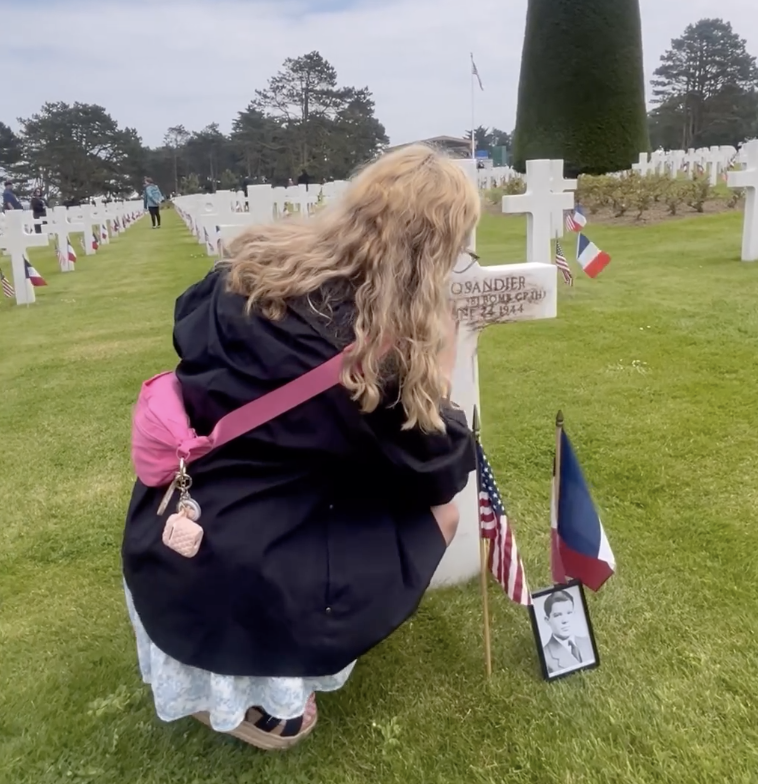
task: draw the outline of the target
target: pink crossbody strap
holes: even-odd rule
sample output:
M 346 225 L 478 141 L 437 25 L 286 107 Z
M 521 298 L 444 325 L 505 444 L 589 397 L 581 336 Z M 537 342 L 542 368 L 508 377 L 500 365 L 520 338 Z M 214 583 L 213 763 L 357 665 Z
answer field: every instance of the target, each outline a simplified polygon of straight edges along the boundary
M 319 366 L 277 389 L 236 409 L 220 419 L 209 436 L 214 448 L 219 447 L 271 420 L 339 384 L 344 358 L 347 349 Z

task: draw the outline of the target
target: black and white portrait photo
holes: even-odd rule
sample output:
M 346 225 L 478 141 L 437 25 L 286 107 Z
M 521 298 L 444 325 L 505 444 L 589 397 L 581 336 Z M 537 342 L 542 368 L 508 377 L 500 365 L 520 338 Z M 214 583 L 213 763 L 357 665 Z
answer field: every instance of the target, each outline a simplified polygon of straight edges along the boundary
M 599 666 L 599 658 L 581 583 L 575 582 L 535 592 L 532 596 L 533 604 L 531 608 L 532 623 L 544 678 L 551 680 L 581 670 L 593 668 Z

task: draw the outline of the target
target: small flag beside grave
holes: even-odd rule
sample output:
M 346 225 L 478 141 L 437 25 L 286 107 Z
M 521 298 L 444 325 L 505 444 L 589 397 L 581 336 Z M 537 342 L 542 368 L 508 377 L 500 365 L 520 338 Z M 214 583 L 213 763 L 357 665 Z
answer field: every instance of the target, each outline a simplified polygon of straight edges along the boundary
M 24 262 L 26 278 L 31 284 L 33 286 L 46 286 L 47 284 L 43 277 L 39 273 L 31 264 L 25 256 L 24 258 Z
M 555 263 L 562 275 L 566 284 L 572 287 L 574 282 L 572 273 L 562 247 L 560 243 L 556 241 L 556 246 Z
M 615 572 L 615 559 L 571 443 L 563 428 L 563 416 L 559 413 L 556 422 L 556 447 L 551 508 L 551 548 L 552 574 L 554 583 L 565 583 L 569 577 L 579 580 L 593 591 L 598 591 Z
M 2 287 L 2 291 L 5 297 L 10 298 L 15 298 L 15 292 L 12 285 L 8 279 L 3 273 L 0 269 L 0 284 Z
M 577 250 L 577 260 L 584 271 L 590 278 L 595 278 L 610 263 L 611 259 L 610 255 L 602 251 L 583 234 L 579 234 Z

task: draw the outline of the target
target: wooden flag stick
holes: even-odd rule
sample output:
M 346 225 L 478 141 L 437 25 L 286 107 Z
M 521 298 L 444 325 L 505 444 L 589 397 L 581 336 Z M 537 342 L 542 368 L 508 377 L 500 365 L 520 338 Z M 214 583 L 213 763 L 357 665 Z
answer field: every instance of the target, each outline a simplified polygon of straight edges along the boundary
M 556 417 L 556 435 L 553 482 L 553 491 L 551 495 L 551 501 L 554 505 L 552 512 L 557 522 L 558 519 L 559 507 L 561 464 L 562 440 L 562 436 L 564 421 L 563 413 L 559 410 Z M 557 547 L 557 543 L 551 542 L 551 548 L 552 553 L 551 562 L 551 571 L 553 571 L 553 564 L 556 554 L 552 549 L 553 547 Z M 554 571 L 551 575 L 554 582 Z M 555 535 L 551 530 L 551 537 Z
M 557 517 L 560 486 L 561 452 L 562 430 L 563 432 L 564 419 L 562 411 L 558 411 L 556 418 L 556 444 L 555 455 L 554 478 L 555 487 L 554 490 L 554 498 L 556 506 L 555 513 Z
M 487 575 L 488 571 L 489 541 L 481 537 L 481 521 L 480 523 L 479 538 L 480 552 L 480 581 L 483 611 L 483 633 L 485 653 L 485 665 L 487 677 L 492 677 L 492 662 L 490 620 L 488 596 L 488 582 Z M 473 431 L 477 445 L 480 445 L 480 421 L 476 405 L 473 412 Z M 477 456 L 477 507 L 479 502 L 480 482 L 479 475 L 478 454 Z

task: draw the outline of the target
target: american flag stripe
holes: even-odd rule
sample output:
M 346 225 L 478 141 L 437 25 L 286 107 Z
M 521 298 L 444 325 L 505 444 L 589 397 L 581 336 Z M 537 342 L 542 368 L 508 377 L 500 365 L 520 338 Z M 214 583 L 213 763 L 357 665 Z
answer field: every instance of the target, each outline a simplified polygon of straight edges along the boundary
M 7 277 L 3 273 L 0 269 L 0 282 L 4 296 L 8 298 L 15 298 L 15 291 L 13 287 Z
M 524 568 L 516 545 L 515 538 L 488 460 L 481 446 L 477 444 L 478 466 L 480 535 L 489 542 L 488 567 L 493 576 L 511 600 L 520 605 L 528 606 L 532 603 L 525 576 Z
M 563 251 L 562 247 L 559 242 L 556 242 L 556 247 L 555 264 L 562 273 L 565 283 L 570 286 L 573 286 L 573 276 L 567 260 Z

